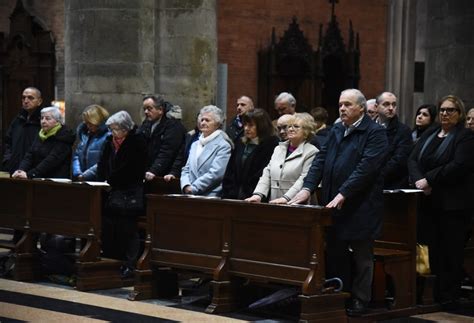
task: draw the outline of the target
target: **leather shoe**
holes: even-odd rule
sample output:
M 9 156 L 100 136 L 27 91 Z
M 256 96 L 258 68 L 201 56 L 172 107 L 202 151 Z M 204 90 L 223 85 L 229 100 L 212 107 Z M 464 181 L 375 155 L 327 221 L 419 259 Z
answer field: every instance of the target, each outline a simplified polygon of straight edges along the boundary
M 121 268 L 121 278 L 123 279 L 127 279 L 133 277 L 134 273 L 134 270 L 128 267 L 124 266 L 122 267 Z
M 346 309 L 347 315 L 352 316 L 360 316 L 368 312 L 368 310 L 366 304 L 364 304 L 364 302 L 356 298 L 354 300 L 353 298 L 350 307 Z

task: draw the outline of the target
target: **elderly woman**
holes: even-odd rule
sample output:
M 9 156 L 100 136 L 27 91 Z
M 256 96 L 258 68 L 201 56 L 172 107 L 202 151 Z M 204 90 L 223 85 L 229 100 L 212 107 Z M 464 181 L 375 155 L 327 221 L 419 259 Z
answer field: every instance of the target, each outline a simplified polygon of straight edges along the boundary
M 83 122 L 78 126 L 77 131 L 78 144 L 73 155 L 72 166 L 72 177 L 81 180 L 96 180 L 96 170 L 101 151 L 106 138 L 110 134 L 105 123 L 109 115 L 107 110 L 99 105 L 94 104 L 85 108 L 84 112 L 82 114 Z
M 62 116 L 59 109 L 55 107 L 48 107 L 41 110 L 41 129 L 31 147 L 20 164 L 18 169 L 12 175 L 13 178 L 69 178 L 71 161 L 72 148 L 75 138 L 73 131 L 64 126 L 62 120 Z
M 466 127 L 471 130 L 474 131 L 474 108 L 471 108 L 468 112 L 466 116 Z
M 279 144 L 279 138 L 275 136 L 275 131 L 268 113 L 264 110 L 260 109 L 254 109 L 243 114 L 241 117 L 244 129 L 244 136 L 235 142 L 235 147 L 226 170 L 223 182 L 223 198 L 238 199 L 244 199 L 252 195 L 264 168 L 269 162 L 274 149 Z
M 474 151 L 474 133 L 465 128 L 465 112 L 463 103 L 457 96 L 449 95 L 440 100 L 438 104 L 438 115 L 440 124 L 427 129 L 417 143 L 409 158 L 408 163 L 410 177 L 417 188 L 423 190 L 425 195 L 422 201 L 421 214 L 419 214 L 419 241 L 429 245 L 430 266 L 434 275 L 436 275 L 435 298 L 439 303 L 453 303 L 459 297 L 460 285 L 462 277 L 463 255 L 464 240 L 470 223 L 470 213 L 469 209 L 472 198 L 469 194 L 469 173 L 473 167 L 472 151 Z
M 436 106 L 431 104 L 423 104 L 416 110 L 415 124 L 414 128 L 412 132 L 412 139 L 415 143 L 420 138 L 424 131 L 430 127 L 436 120 L 437 110 Z
M 127 111 L 121 111 L 112 115 L 106 122 L 112 135 L 107 137 L 100 160 L 97 165 L 97 180 L 107 181 L 111 188 L 105 207 L 102 222 L 102 250 L 105 257 L 124 260 L 121 270 L 122 278 L 131 277 L 137 259 L 139 248 L 139 241 L 137 221 L 137 216 L 144 212 L 143 180 L 145 173 L 147 151 L 144 137 L 136 132 L 137 128 Z
M 245 200 L 249 202 L 261 202 L 262 200 L 269 199 L 269 203 L 280 204 L 285 204 L 295 196 L 301 189 L 303 184 L 303 180 L 306 175 L 318 149 L 309 142 L 314 134 L 314 123 L 311 116 L 306 113 L 297 113 L 288 120 L 287 132 L 288 140 L 279 144 L 275 149 L 269 163 L 264 170 L 254 191 L 252 196 Z
M 222 181 L 231 153 L 232 147 L 232 143 L 229 137 L 220 129 L 224 120 L 224 116 L 222 110 L 215 106 L 210 105 L 202 108 L 198 117 L 201 134 L 198 140 L 191 145 L 189 156 L 185 166 L 182 169 L 180 180 L 182 191 L 186 194 L 190 194 L 210 196 L 220 196 L 222 189 Z

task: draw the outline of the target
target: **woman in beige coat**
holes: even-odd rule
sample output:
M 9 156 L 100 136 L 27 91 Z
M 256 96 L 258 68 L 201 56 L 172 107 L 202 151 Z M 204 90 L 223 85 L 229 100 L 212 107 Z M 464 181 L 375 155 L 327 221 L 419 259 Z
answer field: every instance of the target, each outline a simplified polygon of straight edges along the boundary
M 288 122 L 287 130 L 288 140 L 279 144 L 275 149 L 270 161 L 264 170 L 254 191 L 252 196 L 245 200 L 249 202 L 259 203 L 263 200 L 269 199 L 269 203 L 278 204 L 285 204 L 295 196 L 298 191 L 302 188 L 303 181 L 316 154 L 319 150 L 311 144 L 309 142 L 314 133 L 315 126 L 311 116 L 306 113 L 296 113 Z

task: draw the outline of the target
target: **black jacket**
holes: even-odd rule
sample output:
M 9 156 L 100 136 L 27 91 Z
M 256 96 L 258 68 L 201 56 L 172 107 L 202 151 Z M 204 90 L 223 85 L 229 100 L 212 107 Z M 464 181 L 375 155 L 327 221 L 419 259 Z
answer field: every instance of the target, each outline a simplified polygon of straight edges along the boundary
M 427 147 L 440 130 L 440 126 L 430 128 L 424 132 L 422 136 L 418 141 L 409 158 L 408 162 L 408 166 L 411 182 L 413 183 L 425 177 L 432 189 L 432 193 L 428 198 L 435 204 L 437 208 L 450 211 L 455 210 L 465 210 L 469 209 L 472 202 L 469 183 L 470 175 L 474 170 L 474 133 L 465 127 L 461 122 L 454 128 L 432 154 L 425 153 Z
M 223 188 L 222 197 L 224 198 L 237 199 L 244 199 L 251 196 L 258 182 L 263 170 L 268 164 L 275 148 L 279 143 L 279 139 L 275 136 L 271 136 L 260 143 L 248 157 L 244 163 L 242 163 L 242 157 L 245 147 L 245 145 L 240 138 L 235 141 L 235 148 L 230 158 L 223 181 Z
M 72 149 L 75 139 L 75 133 L 64 125 L 55 135 L 48 138 L 44 141 L 40 141 L 38 133 L 33 144 L 18 167 L 27 173 L 28 178 L 70 178 L 70 170 L 72 154 Z
M 386 129 L 387 138 L 389 143 L 386 163 L 382 169 L 381 174 L 384 178 L 384 189 L 393 189 L 408 188 L 408 176 L 407 161 L 412 149 L 413 143 L 411 135 L 411 129 L 406 125 L 400 122 L 397 116 L 391 119 Z
M 10 174 L 19 169 L 20 162 L 22 161 L 28 151 L 31 147 L 41 128 L 40 123 L 40 112 L 41 108 L 37 108 L 28 120 L 28 115 L 26 110 L 22 109 L 20 112 L 10 125 L 5 138 L 4 145 L 5 149 L 2 164 L 2 170 L 10 173 Z
M 173 164 L 179 153 L 182 152 L 182 145 L 184 145 L 186 130 L 179 120 L 175 119 L 170 119 L 165 116 L 163 116 L 161 120 L 152 133 L 151 130 L 152 123 L 150 121 L 146 121 L 139 127 L 139 132 L 143 134 L 146 140 L 148 152 L 146 160 L 147 162 L 146 166 L 148 171 L 158 176 L 163 176 L 169 174 Z
M 102 181 L 106 181 L 115 189 L 127 189 L 138 185 L 142 185 L 145 173 L 147 150 L 145 140 L 142 134 L 136 132 L 136 127 L 130 131 L 116 154 L 112 141 L 112 135 L 108 136 L 104 145 L 101 157 L 97 165 L 97 178 Z

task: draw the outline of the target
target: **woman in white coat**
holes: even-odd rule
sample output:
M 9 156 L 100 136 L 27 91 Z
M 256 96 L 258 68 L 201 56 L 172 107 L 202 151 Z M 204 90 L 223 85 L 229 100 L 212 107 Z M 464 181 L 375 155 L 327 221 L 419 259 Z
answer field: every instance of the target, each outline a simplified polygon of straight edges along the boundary
M 220 197 L 222 189 L 222 182 L 233 145 L 227 134 L 220 129 L 224 120 L 224 115 L 221 109 L 215 106 L 210 105 L 202 108 L 198 117 L 199 126 L 201 133 L 199 139 L 192 144 L 186 165 L 182 168 L 180 180 L 182 192 L 188 194 L 211 196 L 215 196 Z
M 311 116 L 306 113 L 296 113 L 288 122 L 287 130 L 288 140 L 281 143 L 276 147 L 269 163 L 264 170 L 254 191 L 252 196 L 245 201 L 257 203 L 267 199 L 274 204 L 285 204 L 295 196 L 298 191 L 302 188 L 303 181 L 316 154 L 319 150 L 309 142 L 315 131 L 315 125 Z

